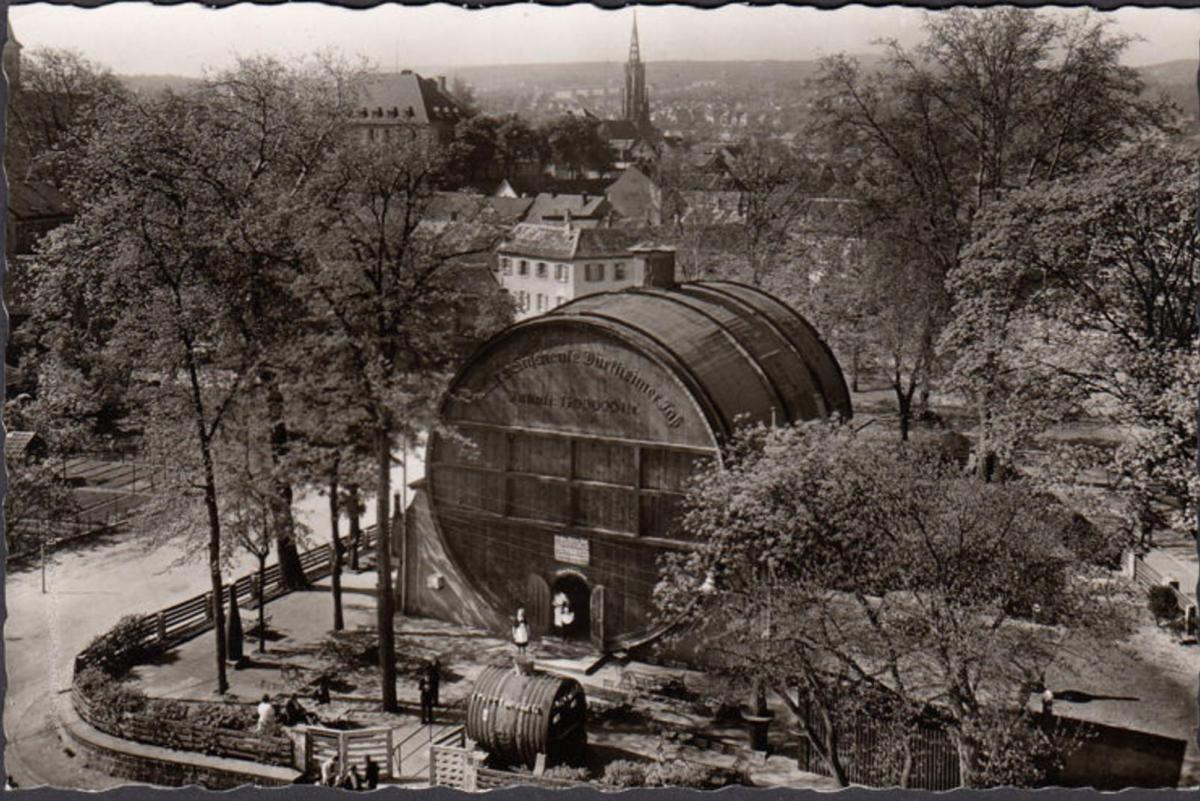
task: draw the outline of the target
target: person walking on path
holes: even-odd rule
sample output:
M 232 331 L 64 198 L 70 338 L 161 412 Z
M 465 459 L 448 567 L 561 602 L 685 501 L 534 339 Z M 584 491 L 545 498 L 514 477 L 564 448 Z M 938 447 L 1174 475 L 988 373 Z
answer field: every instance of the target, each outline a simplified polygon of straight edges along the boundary
M 512 628 L 512 637 L 517 649 L 518 655 L 525 656 L 527 647 L 530 639 L 530 629 L 525 617 L 525 610 L 519 607 Z
M 264 694 L 261 701 L 257 706 L 258 722 L 257 720 L 256 731 L 261 734 L 267 734 L 272 732 L 275 728 L 276 716 L 275 710 L 270 700 L 269 695 Z

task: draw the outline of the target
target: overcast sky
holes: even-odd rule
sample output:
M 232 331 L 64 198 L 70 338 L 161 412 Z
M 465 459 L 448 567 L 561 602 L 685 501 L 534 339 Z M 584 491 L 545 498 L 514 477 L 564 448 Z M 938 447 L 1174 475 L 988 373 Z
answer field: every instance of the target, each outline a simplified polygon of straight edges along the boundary
M 366 57 L 381 67 L 427 68 L 498 64 L 625 60 L 632 10 L 604 10 L 588 5 L 545 7 L 530 3 L 470 11 L 442 4 L 419 7 L 387 6 L 357 11 L 311 3 L 266 6 L 240 5 L 216 10 L 193 4 L 165 6 L 128 2 L 92 9 L 32 4 L 9 8 L 15 36 L 26 47 L 45 46 L 74 49 L 122 74 L 162 74 L 197 75 L 227 66 L 235 56 L 265 53 L 285 57 L 302 56 L 328 48 Z M 702 60 L 809 59 L 840 51 L 870 52 L 872 40 L 889 35 L 909 44 L 919 38 L 921 10 L 853 6 L 831 11 L 784 6 L 762 7 L 734 6 L 711 10 L 659 5 L 637 11 L 644 60 Z M 1127 61 L 1134 66 L 1196 56 L 1200 27 L 1200 10 L 1127 8 L 1108 13 L 1123 31 L 1143 38 L 1129 49 Z

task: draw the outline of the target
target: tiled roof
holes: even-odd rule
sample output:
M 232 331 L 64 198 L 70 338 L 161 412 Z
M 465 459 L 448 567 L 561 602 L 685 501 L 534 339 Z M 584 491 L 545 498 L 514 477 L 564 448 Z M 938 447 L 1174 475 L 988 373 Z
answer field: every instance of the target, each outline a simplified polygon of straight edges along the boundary
M 596 258 L 615 257 L 629 255 L 629 248 L 640 241 L 638 232 L 626 229 L 602 228 L 584 228 L 527 223 L 516 226 L 500 248 L 501 252 L 517 255 L 568 261 L 581 258 Z
M 438 192 L 431 200 L 425 215 L 428 220 L 470 222 L 510 226 L 523 221 L 534 200 L 530 198 L 518 198 L 494 197 L 462 192 Z
M 8 201 L 9 214 L 18 219 L 59 218 L 68 219 L 72 213 L 66 197 L 51 184 L 43 182 L 12 181 L 9 186 Z
M 36 432 L 28 431 L 10 431 L 6 433 L 5 444 L 5 457 L 10 459 L 21 457 L 39 438 Z
M 541 193 L 537 196 L 525 218 L 530 222 L 540 222 L 550 219 L 562 220 L 568 210 L 573 218 L 601 219 L 609 210 L 609 206 L 604 195 L 566 194 Z
M 566 260 L 573 259 L 582 229 L 560 225 L 546 225 L 531 223 L 523 223 L 516 226 L 500 247 L 501 252 L 509 252 L 527 256 Z
M 436 81 L 424 78 L 410 71 L 405 71 L 398 74 L 382 75 L 370 79 L 364 83 L 364 94 L 360 107 L 360 117 L 373 123 L 394 124 L 418 124 L 425 125 L 435 122 L 454 123 L 463 118 L 464 114 L 456 101 L 441 91 Z
M 588 258 L 618 256 L 627 255 L 631 247 L 639 241 L 635 233 L 625 229 L 603 228 L 581 229 L 575 258 Z

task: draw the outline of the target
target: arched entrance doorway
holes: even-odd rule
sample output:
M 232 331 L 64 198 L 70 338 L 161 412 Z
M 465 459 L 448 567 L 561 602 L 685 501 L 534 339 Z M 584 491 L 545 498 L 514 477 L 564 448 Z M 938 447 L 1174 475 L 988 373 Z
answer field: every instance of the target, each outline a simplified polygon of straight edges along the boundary
M 591 590 L 583 576 L 573 572 L 565 572 L 556 577 L 551 587 L 551 632 L 568 639 L 588 639 L 591 633 L 590 616 L 590 606 Z

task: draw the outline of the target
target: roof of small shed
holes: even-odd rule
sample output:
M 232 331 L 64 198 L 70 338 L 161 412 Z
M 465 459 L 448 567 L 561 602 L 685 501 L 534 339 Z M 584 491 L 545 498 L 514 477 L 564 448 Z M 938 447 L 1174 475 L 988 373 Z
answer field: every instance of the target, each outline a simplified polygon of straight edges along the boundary
M 806 320 L 786 304 L 761 290 L 732 282 L 706 281 L 678 284 L 670 288 L 643 288 L 584 296 L 538 318 L 522 323 L 522 327 L 567 317 L 593 323 L 641 344 L 671 368 L 697 397 L 718 434 L 726 437 L 745 422 L 782 423 L 821 418 L 836 413 L 849 417 L 852 413 L 850 397 L 841 369 L 828 346 Z

